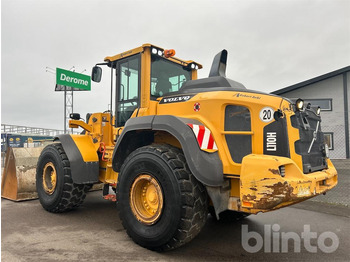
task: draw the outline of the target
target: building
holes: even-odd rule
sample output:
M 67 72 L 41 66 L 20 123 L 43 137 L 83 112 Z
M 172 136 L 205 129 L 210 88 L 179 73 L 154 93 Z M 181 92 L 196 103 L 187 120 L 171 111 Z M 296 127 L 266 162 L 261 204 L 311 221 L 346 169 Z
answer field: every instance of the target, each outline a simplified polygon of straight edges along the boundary
M 321 113 L 322 121 L 321 126 L 323 133 L 324 131 L 326 141 L 330 149 L 330 158 L 335 159 L 350 159 L 349 136 L 349 131 L 350 127 L 349 120 L 350 92 L 350 66 L 331 72 L 273 92 L 271 93 L 292 99 L 302 98 L 305 102 L 305 104 L 310 103 L 321 107 Z

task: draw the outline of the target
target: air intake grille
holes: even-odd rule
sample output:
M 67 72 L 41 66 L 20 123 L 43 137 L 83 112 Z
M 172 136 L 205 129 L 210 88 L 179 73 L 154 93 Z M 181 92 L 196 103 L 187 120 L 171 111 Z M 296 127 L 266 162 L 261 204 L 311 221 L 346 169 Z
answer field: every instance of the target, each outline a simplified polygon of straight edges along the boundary
M 242 106 L 230 105 L 226 107 L 225 114 L 225 124 L 224 131 L 233 131 L 240 132 L 240 134 L 229 134 L 225 135 L 226 140 L 227 144 L 232 160 L 236 163 L 241 163 L 243 157 L 247 155 L 252 153 L 252 140 L 250 132 L 251 130 L 251 118 L 249 109 Z M 245 131 L 248 134 L 244 134 Z

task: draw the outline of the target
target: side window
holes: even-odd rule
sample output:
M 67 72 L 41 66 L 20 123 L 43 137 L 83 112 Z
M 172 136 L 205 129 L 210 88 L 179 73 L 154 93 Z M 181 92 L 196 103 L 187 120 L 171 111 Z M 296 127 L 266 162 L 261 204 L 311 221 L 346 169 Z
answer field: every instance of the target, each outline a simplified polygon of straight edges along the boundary
M 330 150 L 334 150 L 333 133 L 334 132 L 324 132 L 325 143 L 327 144 Z
M 118 70 L 118 79 L 117 83 L 118 93 L 117 121 L 117 126 L 124 126 L 126 121 L 130 118 L 136 108 L 138 107 L 139 103 L 140 69 L 140 56 L 138 55 L 127 59 L 123 60 L 119 63 Z
M 332 111 L 332 99 L 306 99 L 304 100 L 305 104 L 311 103 L 311 106 L 316 106 L 314 107 L 320 106 L 322 112 L 323 111 Z
M 236 163 L 241 163 L 243 157 L 247 155 L 252 153 L 252 148 L 251 125 L 251 117 L 249 109 L 243 106 L 230 105 L 226 107 L 225 114 L 225 125 L 224 130 L 230 133 L 225 135 L 226 140 L 231 156 L 232 160 Z

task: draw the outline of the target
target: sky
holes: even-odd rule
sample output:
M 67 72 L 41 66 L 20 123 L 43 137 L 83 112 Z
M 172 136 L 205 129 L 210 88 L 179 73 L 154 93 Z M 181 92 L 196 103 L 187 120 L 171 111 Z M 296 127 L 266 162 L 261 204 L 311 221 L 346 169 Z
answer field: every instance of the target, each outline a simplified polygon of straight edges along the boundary
M 145 43 L 150 43 L 168 49 L 173 48 L 176 52 L 176 57 L 186 60 L 193 60 L 203 65 L 198 74 L 199 78 L 207 77 L 215 55 L 223 49 L 228 50 L 228 58 L 226 76 L 245 85 L 249 89 L 267 92 L 271 92 L 350 65 L 350 1 L 346 0 L 210 0 L 150 0 L 144 1 L 126 0 L 1 0 L 1 124 L 8 124 L 57 129 L 64 130 L 64 99 L 63 92 L 55 92 L 55 75 L 46 71 L 46 67 L 70 69 L 74 66 L 76 71 L 90 74 L 92 68 L 96 63 L 103 62 L 104 57 L 111 56 L 139 46 Z M 109 70 L 104 70 L 102 83 L 92 83 L 91 92 L 74 92 L 74 111 L 84 116 L 88 113 L 107 111 L 110 98 L 110 85 Z

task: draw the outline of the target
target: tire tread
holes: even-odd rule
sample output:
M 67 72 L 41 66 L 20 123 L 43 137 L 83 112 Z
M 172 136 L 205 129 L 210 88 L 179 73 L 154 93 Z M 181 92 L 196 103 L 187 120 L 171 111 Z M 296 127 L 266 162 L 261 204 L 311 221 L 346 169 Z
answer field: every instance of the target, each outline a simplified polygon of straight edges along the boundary
M 159 251 L 164 251 L 177 248 L 187 243 L 197 236 L 206 223 L 208 208 L 208 199 L 206 191 L 203 185 L 199 182 L 197 180 L 190 171 L 185 158 L 181 150 L 175 147 L 165 144 L 153 144 L 139 148 L 129 155 L 125 161 L 124 164 L 131 160 L 133 156 L 142 152 L 149 152 L 157 155 L 165 161 L 172 170 L 173 173 L 181 192 L 181 220 L 175 233 L 166 244 L 156 247 L 149 247 L 137 242 L 137 239 L 132 239 L 138 244 L 152 250 Z M 127 222 L 123 220 L 123 216 L 119 213 L 123 225 L 127 230 L 128 235 L 132 238 L 132 236 L 128 231 Z M 117 192 L 119 191 L 118 188 L 119 183 L 117 183 Z M 123 171 L 123 165 L 121 169 Z
M 53 207 L 43 206 L 47 211 L 54 213 L 60 213 L 68 211 L 76 208 L 80 206 L 83 202 L 86 196 L 87 191 L 91 188 L 91 185 L 75 184 L 72 179 L 71 174 L 70 163 L 66 154 L 61 144 L 62 143 L 54 143 L 46 147 L 52 147 L 52 149 L 57 151 L 63 166 L 63 175 L 64 173 L 63 181 L 63 185 L 62 189 L 63 191 L 60 199 L 58 203 Z M 39 162 L 44 155 L 42 154 L 39 159 Z M 37 172 L 41 172 L 38 169 Z

